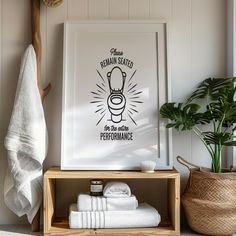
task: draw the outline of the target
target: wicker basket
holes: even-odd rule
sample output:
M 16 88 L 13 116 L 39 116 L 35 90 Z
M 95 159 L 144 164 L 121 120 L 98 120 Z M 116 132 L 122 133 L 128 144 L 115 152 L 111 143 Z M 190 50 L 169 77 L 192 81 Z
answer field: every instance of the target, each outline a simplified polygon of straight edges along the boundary
M 236 173 L 231 172 L 223 173 L 215 173 L 211 172 L 207 169 L 203 168 L 192 168 L 188 165 L 190 171 L 190 175 L 187 187 L 182 197 L 182 203 L 184 207 L 187 219 L 190 226 L 193 230 L 199 233 L 209 235 L 228 235 L 232 234 L 236 232 Z M 178 160 L 183 164 L 183 159 L 178 156 Z

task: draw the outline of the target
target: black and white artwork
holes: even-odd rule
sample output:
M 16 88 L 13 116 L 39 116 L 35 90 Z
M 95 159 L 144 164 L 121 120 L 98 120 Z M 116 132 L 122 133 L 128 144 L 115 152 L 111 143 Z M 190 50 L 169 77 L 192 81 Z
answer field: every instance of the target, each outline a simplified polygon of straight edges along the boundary
M 99 64 L 98 69 L 96 69 L 98 78 L 94 91 L 91 91 L 92 97 L 91 103 L 94 107 L 94 113 L 97 114 L 98 120 L 95 126 L 98 126 L 104 119 L 106 123 L 100 135 L 100 140 L 115 141 L 129 141 L 133 140 L 132 126 L 137 126 L 137 122 L 135 121 L 138 116 L 140 108 L 144 105 L 142 99 L 142 94 L 143 92 L 136 81 L 135 76 L 137 69 L 135 69 L 135 63 L 130 59 L 125 57 L 124 51 L 116 48 L 111 48 L 108 52 L 108 57 L 102 60 Z
M 172 167 L 170 143 L 171 139 L 169 131 L 165 129 L 165 125 L 159 117 L 159 106 L 168 100 L 168 79 L 166 29 L 166 23 L 139 23 L 119 23 L 75 22 L 65 24 L 64 35 L 64 67 L 63 90 L 62 137 L 62 151 L 61 163 L 62 169 L 87 169 L 110 170 L 139 169 L 141 161 L 150 160 L 157 162 L 157 169 L 167 169 Z

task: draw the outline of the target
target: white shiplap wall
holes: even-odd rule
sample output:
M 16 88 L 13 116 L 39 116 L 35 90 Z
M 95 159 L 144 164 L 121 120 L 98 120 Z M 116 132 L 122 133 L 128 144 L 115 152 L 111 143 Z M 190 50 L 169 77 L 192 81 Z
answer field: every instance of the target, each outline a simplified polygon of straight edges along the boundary
M 56 8 L 47 8 L 42 5 L 42 16 L 41 20 L 43 51 L 43 65 L 42 72 L 45 84 L 51 81 L 53 88 L 45 102 L 45 109 L 50 141 L 49 153 L 44 168 L 60 164 L 60 134 L 61 112 L 62 66 L 63 24 L 64 20 L 95 19 L 147 19 L 166 18 L 171 22 L 170 43 L 170 54 L 172 85 L 172 97 L 174 101 L 181 101 L 193 88 L 201 80 L 209 76 L 221 76 L 226 74 L 226 0 L 64 0 L 63 4 Z M 0 224 L 17 223 L 25 223 L 25 218 L 19 220 L 5 207 L 3 199 L 3 182 L 7 164 L 3 141 L 9 120 L 13 102 L 20 62 L 20 57 L 26 47 L 30 42 L 30 15 L 29 0 L 0 0 L 0 129 Z M 173 144 L 174 156 L 181 155 L 193 162 L 203 165 L 210 165 L 210 159 L 202 157 L 206 153 L 200 143 L 190 132 L 179 133 L 173 132 Z M 159 183 L 155 186 L 140 180 L 139 184 L 132 182 L 134 191 L 141 200 L 145 199 L 151 203 L 156 201 L 154 195 L 159 193 L 159 199 L 163 199 L 165 186 Z M 58 210 L 62 215 L 65 211 L 64 206 L 75 198 L 64 193 L 71 191 L 76 194 L 80 185 L 75 181 L 68 182 L 63 181 L 58 186 L 59 201 Z M 176 167 L 181 171 L 183 178 L 188 172 L 175 162 Z M 157 206 L 165 214 L 164 202 L 159 202 Z M 82 182 L 82 189 L 86 189 L 87 182 Z M 144 194 L 152 190 L 152 194 Z

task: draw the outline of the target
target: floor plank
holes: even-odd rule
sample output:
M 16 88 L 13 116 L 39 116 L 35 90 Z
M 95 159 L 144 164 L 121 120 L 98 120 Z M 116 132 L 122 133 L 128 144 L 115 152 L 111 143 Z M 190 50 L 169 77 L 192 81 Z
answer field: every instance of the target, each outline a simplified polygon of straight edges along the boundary
M 3 236 L 41 236 L 43 235 L 42 232 L 36 233 L 32 233 L 29 225 L 0 225 L 0 235 Z M 200 235 L 195 233 L 194 233 L 188 229 L 187 229 L 182 232 L 184 233 L 181 233 L 181 236 L 193 236 Z

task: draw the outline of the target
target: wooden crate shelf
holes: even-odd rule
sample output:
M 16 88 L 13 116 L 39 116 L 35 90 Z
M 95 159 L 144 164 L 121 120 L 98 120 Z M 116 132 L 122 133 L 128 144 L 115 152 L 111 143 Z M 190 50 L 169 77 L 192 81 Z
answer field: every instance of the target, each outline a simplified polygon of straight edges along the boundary
M 156 171 L 153 173 L 149 174 L 138 171 L 62 171 L 57 167 L 53 167 L 44 174 L 44 235 L 52 236 L 61 235 L 122 235 L 126 236 L 131 235 L 163 235 L 161 236 L 170 235 L 180 235 L 180 174 L 176 170 L 164 171 Z M 169 200 L 168 198 L 169 220 L 161 223 L 158 227 L 146 228 L 136 228 L 114 229 L 69 229 L 68 219 L 61 218 L 57 218 L 55 210 L 56 198 L 56 179 L 95 179 L 97 178 L 102 179 L 168 179 L 168 192 Z

